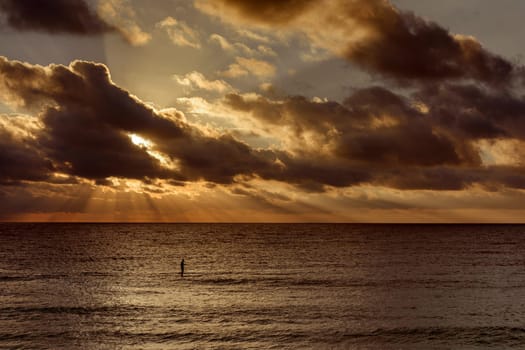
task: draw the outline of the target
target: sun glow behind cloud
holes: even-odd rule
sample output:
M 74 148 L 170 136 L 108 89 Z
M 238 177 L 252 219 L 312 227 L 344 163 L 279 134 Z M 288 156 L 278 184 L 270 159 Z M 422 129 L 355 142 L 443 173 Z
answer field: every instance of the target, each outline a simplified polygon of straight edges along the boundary
M 152 145 L 151 141 L 147 140 L 140 136 L 135 134 L 130 134 L 127 136 L 129 136 L 131 140 L 135 145 L 147 148 L 150 148 Z
M 174 170 L 178 168 L 176 160 L 172 160 L 166 155 L 156 150 L 154 145 L 152 141 L 146 139 L 136 134 L 128 134 L 129 137 L 132 143 L 146 150 L 148 154 L 159 161 L 163 167 Z

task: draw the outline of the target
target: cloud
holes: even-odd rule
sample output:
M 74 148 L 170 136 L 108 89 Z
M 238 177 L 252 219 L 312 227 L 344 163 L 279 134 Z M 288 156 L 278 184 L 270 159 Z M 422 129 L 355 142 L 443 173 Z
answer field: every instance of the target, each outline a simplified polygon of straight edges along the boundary
M 236 54 L 240 53 L 245 55 L 252 56 L 257 54 L 257 51 L 252 49 L 246 45 L 238 42 L 232 43 L 222 36 L 218 34 L 211 34 L 209 40 L 210 42 L 219 46 L 223 50 L 227 52 L 232 54 Z
M 478 159 L 466 144 L 457 145 L 458 141 L 444 133 L 440 134 L 422 113 L 409 105 L 404 99 L 382 88 L 360 89 L 347 99 L 343 105 L 335 102 L 328 102 L 310 100 L 300 96 L 289 97 L 282 101 L 272 101 L 262 97 L 249 99 L 237 94 L 228 94 L 225 103 L 232 108 L 249 113 L 252 117 L 266 125 L 271 124 L 270 129 L 276 126 L 287 127 L 295 138 L 289 141 L 295 152 L 310 150 L 315 153 L 320 153 L 324 147 L 328 146 L 328 152 L 355 165 L 381 166 L 423 166 L 471 163 L 479 163 Z
M 98 12 L 102 18 L 115 27 L 126 41 L 132 45 L 137 46 L 141 46 L 146 44 L 152 39 L 151 34 L 146 32 L 137 24 L 135 11 L 128 0 L 100 0 L 98 7 Z
M 238 16 L 248 17 L 248 19 L 260 21 L 266 19 L 276 24 L 285 24 L 293 20 L 316 2 L 313 0 L 265 0 L 259 1 L 255 0 L 251 1 L 237 0 L 220 0 L 211 2 L 207 1 L 197 1 L 197 7 L 209 11 L 231 14 Z
M 209 135 L 185 122 L 184 116 L 175 110 L 160 112 L 156 111 L 114 84 L 111 80 L 106 66 L 84 61 L 74 61 L 68 66 L 59 65 L 39 66 L 0 58 L 0 89 L 4 101 L 37 112 L 43 127 L 33 135 L 34 142 L 52 162 L 56 171 L 99 181 L 111 177 L 118 177 L 135 179 L 160 178 L 191 181 L 206 180 L 223 183 L 232 182 L 235 176 L 256 174 L 259 169 L 272 166 L 272 152 L 259 152 L 228 135 Z M 152 149 L 132 143 L 131 133 L 151 141 Z M 163 165 L 151 152 L 158 152 L 176 164 L 175 169 Z
M 227 70 L 221 72 L 222 75 L 231 78 L 236 78 L 246 76 L 251 74 L 257 77 L 266 78 L 271 77 L 275 74 L 276 70 L 275 66 L 265 61 L 252 58 L 238 57 L 234 60 L 237 62 L 230 65 Z
M 235 178 L 240 175 L 245 175 L 249 177 L 259 173 L 267 169 L 273 169 L 275 156 L 273 152 L 269 151 L 261 151 L 253 149 L 246 144 L 239 141 L 230 135 L 221 135 L 217 137 L 210 137 L 198 132 L 194 130 L 186 139 L 178 139 L 164 140 L 164 143 L 159 145 L 159 150 L 173 157 L 177 157 L 182 172 L 188 180 L 196 181 L 199 180 L 205 180 L 225 184 L 234 182 Z
M 309 132 L 315 133 L 322 144 L 338 141 L 337 147 L 345 147 L 343 154 L 357 156 L 364 150 L 374 150 L 383 157 L 389 158 L 388 154 L 398 146 L 400 154 L 394 158 L 401 159 L 430 145 L 436 140 L 436 149 L 428 154 L 437 156 L 451 147 L 440 143 L 449 140 L 455 153 L 459 158 L 474 164 L 479 163 L 479 158 L 472 155 L 476 152 L 474 143 L 484 140 L 525 140 L 525 98 L 507 89 L 492 89 L 473 84 L 439 84 L 414 90 L 411 96 L 401 95 L 381 87 L 364 88 L 356 90 L 341 103 L 307 98 L 300 96 L 289 96 L 279 99 L 271 99 L 259 95 L 239 94 L 229 94 L 225 97 L 224 104 L 261 122 L 259 126 L 271 128 L 276 125 L 289 128 L 298 139 Z M 377 160 L 369 153 L 358 158 Z M 408 150 L 402 150 L 402 143 L 408 146 Z M 454 160 L 451 152 L 449 160 Z M 426 161 L 432 161 L 425 155 Z M 421 144 L 420 149 L 415 144 Z
M 182 75 L 174 75 L 173 77 L 178 84 L 192 89 L 199 89 L 221 93 L 225 93 L 234 90 L 229 84 L 222 80 L 208 80 L 202 73 L 195 71 Z
M 490 89 L 473 84 L 444 84 L 442 85 L 432 86 L 421 89 L 414 94 L 414 98 L 424 102 L 428 109 L 429 113 L 436 122 L 448 129 L 458 133 L 462 138 L 477 139 L 489 139 L 515 137 L 522 139 L 525 135 L 525 123 L 523 122 L 525 114 L 525 99 L 508 89 Z
M 126 134 L 139 131 L 176 134 L 180 134 L 180 129 L 176 124 L 156 115 L 154 111 L 140 103 L 123 90 L 112 84 L 106 66 L 82 61 L 74 61 L 69 67 L 54 65 L 44 67 L 27 64 L 0 58 L 0 76 L 2 84 L 9 89 L 8 102 L 13 101 L 10 97 L 16 96 L 15 102 L 24 107 L 37 110 L 44 127 L 35 137 L 40 148 L 53 160 L 56 171 L 92 179 L 101 179 L 111 176 L 118 176 L 130 178 L 163 177 L 174 176 L 171 172 L 164 168 L 142 148 L 134 145 Z M 19 80 L 29 75 L 33 80 Z
M 214 43 L 218 45 L 225 51 L 235 52 L 236 50 L 235 46 L 231 43 L 224 37 L 218 34 L 211 34 L 209 38 L 210 42 Z
M 444 79 L 472 79 L 491 84 L 507 85 L 519 73 L 519 69 L 505 59 L 487 51 L 475 38 L 461 35 L 454 35 L 434 22 L 428 21 L 411 13 L 398 10 L 390 2 L 385 0 L 285 1 L 248 1 L 226 0 L 213 1 L 199 0 L 196 6 L 209 14 L 221 16 L 225 21 L 246 25 L 263 26 L 270 30 L 275 26 L 297 33 L 306 34 L 314 44 L 348 59 L 366 70 L 406 83 L 433 81 Z
M 254 120 L 256 127 L 283 140 L 284 149 L 289 152 L 277 155 L 283 166 L 281 181 L 293 182 L 314 190 L 323 191 L 323 185 L 342 187 L 365 183 L 407 190 L 461 190 L 478 184 L 488 188 L 501 187 L 523 188 L 525 177 L 521 174 L 524 159 L 513 154 L 525 138 L 523 120 L 525 111 L 523 98 L 504 90 L 493 90 L 467 84 L 420 88 L 410 97 L 393 93 L 385 88 L 375 87 L 357 90 L 342 103 L 292 96 L 272 100 L 266 97 L 249 94 L 228 94 L 223 101 L 223 105 Z
M 30 131 L 24 124 L 30 124 L 29 120 L 24 120 L 21 124 L 18 119 L 23 119 L 20 117 L 2 115 L 0 119 L 0 184 L 15 184 L 21 181 L 42 181 L 49 178 L 53 169 L 52 163 L 39 150 L 38 145 L 31 136 Z
M 191 47 L 197 49 L 201 47 L 200 39 L 199 33 L 195 30 L 189 27 L 185 22 L 179 21 L 172 17 L 167 17 L 158 23 L 157 22 L 157 27 L 165 30 L 173 43 L 178 46 L 184 46 Z
M 271 40 L 268 36 L 263 35 L 263 34 L 252 31 L 245 28 L 237 28 L 236 33 L 242 37 L 247 39 L 253 41 L 259 42 L 264 44 L 268 44 L 272 41 Z
M 263 45 L 258 45 L 257 47 L 257 51 L 262 55 L 266 56 L 270 56 L 274 57 L 277 56 L 277 53 L 270 47 Z
M 142 30 L 135 21 L 136 16 L 135 12 L 127 0 L 100 0 L 97 10 L 93 10 L 85 0 L 0 0 L 0 11 L 5 17 L 6 22 L 10 27 L 20 31 L 32 31 L 45 32 L 53 34 L 94 35 L 101 35 L 106 33 L 117 32 L 128 42 L 133 45 L 143 45 L 151 39 L 150 35 Z
M 504 138 L 498 138 L 494 139 L 480 139 L 476 144 L 480 151 L 480 155 L 484 164 L 487 165 L 514 166 L 518 165 L 523 167 L 525 164 L 525 154 L 521 151 L 525 146 L 525 141 L 511 138 L 506 139 Z
M 345 187 L 366 184 L 402 189 L 461 190 L 472 186 L 525 188 L 525 179 L 522 158 L 503 157 L 510 151 L 485 140 L 506 138 L 518 143 L 525 138 L 523 119 L 523 98 L 503 90 L 497 91 L 466 85 L 452 85 L 439 89 L 423 87 L 410 96 L 400 95 L 381 87 L 375 87 L 356 90 L 342 103 L 300 96 L 286 96 L 272 99 L 254 94 L 229 94 L 222 102 L 223 113 L 250 119 L 261 131 L 282 141 L 281 147 L 256 148 L 238 140 L 233 135 L 189 123 L 183 114 L 175 109 L 157 111 L 112 82 L 108 68 L 101 64 L 76 60 L 68 66 L 58 65 L 41 66 L 0 58 L 0 97 L 14 108 L 30 112 L 34 117 L 1 117 L 0 163 L 5 170 L 0 177 L 2 183 L 39 182 L 58 183 L 61 178 L 84 179 L 110 186 L 118 179 L 135 179 L 146 185 L 161 179 L 178 184 L 205 181 L 222 184 L 243 183 L 255 178 L 282 182 L 296 186 L 307 192 L 327 191 L 327 187 Z M 480 132 L 480 126 L 473 122 L 464 124 L 452 117 L 466 114 L 475 120 L 483 117 L 498 133 Z M 196 74 L 190 84 L 208 84 Z M 499 158 L 498 162 L 487 162 L 487 153 Z M 473 106 L 486 113 L 481 116 Z
M 66 33 L 80 35 L 96 35 L 115 30 L 114 27 L 106 22 L 82 0 L 75 1 L 65 0 L 0 0 L 0 10 L 4 15 L 9 26 L 15 29 L 25 31 L 43 31 L 51 33 Z
M 274 57 L 278 55 L 276 53 L 271 47 L 259 44 L 255 50 L 242 43 L 238 42 L 232 43 L 222 36 L 218 34 L 212 34 L 209 39 L 212 43 L 216 44 L 223 50 L 232 54 L 242 54 L 248 56 L 269 56 Z

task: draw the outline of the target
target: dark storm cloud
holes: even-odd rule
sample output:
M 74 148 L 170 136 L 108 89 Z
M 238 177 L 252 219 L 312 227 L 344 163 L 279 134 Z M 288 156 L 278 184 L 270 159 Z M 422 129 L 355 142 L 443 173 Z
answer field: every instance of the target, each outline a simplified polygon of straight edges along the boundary
M 344 50 L 346 57 L 368 70 L 409 82 L 414 79 L 421 80 L 452 79 L 466 78 L 491 83 L 505 84 L 511 79 L 514 69 L 513 65 L 508 61 L 485 50 L 478 41 L 471 37 L 455 36 L 437 24 L 423 19 L 411 13 L 399 11 L 381 1 L 366 1 L 367 10 L 373 12 L 372 16 L 359 13 L 356 21 L 375 33 L 373 37 L 350 45 Z M 350 8 L 348 15 L 352 16 L 357 8 Z
M 51 158 L 58 162 L 60 171 L 91 179 L 103 179 L 110 176 L 140 179 L 151 177 L 165 178 L 176 175 L 161 166 L 157 160 L 149 155 L 145 149 L 133 144 L 128 136 L 120 130 L 93 118 L 90 114 L 80 110 L 71 109 L 49 109 L 43 113 L 43 119 L 46 129 L 40 136 L 39 141 Z
M 200 0 L 201 8 L 211 14 L 222 15 L 225 21 L 237 20 L 244 23 L 249 22 L 271 26 L 279 25 L 288 26 L 293 30 L 305 33 L 317 45 L 325 48 L 345 57 L 366 70 L 406 83 L 447 79 L 473 79 L 488 83 L 501 85 L 509 83 L 519 71 L 511 62 L 488 51 L 473 37 L 454 35 L 440 25 L 417 16 L 412 13 L 398 10 L 387 0 L 353 0 L 297 1 L 242 1 L 226 0 L 208 1 Z M 227 11 L 219 11 L 224 7 Z
M 224 103 L 233 109 L 244 112 L 260 121 L 270 129 L 278 125 L 287 125 L 299 135 L 311 130 L 332 140 L 340 138 L 341 152 L 351 158 L 387 162 L 391 159 L 396 159 L 402 164 L 436 165 L 441 164 L 479 164 L 479 159 L 473 153 L 468 144 L 472 141 L 483 139 L 502 139 L 509 138 L 525 140 L 525 98 L 509 89 L 494 89 L 473 84 L 454 84 L 446 83 L 423 87 L 406 97 L 381 87 L 371 87 L 357 90 L 341 103 L 330 101 L 316 102 L 301 96 L 293 96 L 278 100 L 271 100 L 262 96 L 255 99 L 246 98 L 239 94 L 230 94 L 225 97 Z
M 42 108 L 40 116 L 45 127 L 38 135 L 38 143 L 55 162 L 58 170 L 75 175 L 92 179 L 101 179 L 111 176 L 135 178 L 175 176 L 159 165 L 159 161 L 149 155 L 145 149 L 133 144 L 125 132 L 137 132 L 180 135 L 180 128 L 174 123 L 155 114 L 154 111 L 136 100 L 125 91 L 112 84 L 106 66 L 76 60 L 70 67 L 55 65 L 47 67 L 36 66 L 0 58 L 0 89 L 9 101 L 31 108 Z
M 47 160 L 45 156 L 40 153 L 33 140 L 29 138 L 18 137 L 10 131 L 0 124 L 0 184 L 15 184 L 21 181 L 40 181 L 49 179 L 50 173 L 54 170 L 51 161 Z
M 293 156 L 286 152 L 279 152 L 278 157 L 283 165 L 280 169 L 268 169 L 260 173 L 260 176 L 266 179 L 272 179 L 297 185 L 304 191 L 313 192 L 323 192 L 325 186 L 344 187 L 362 184 L 372 181 L 373 177 L 371 170 L 364 167 L 360 167 L 353 164 L 336 159 L 326 159 L 320 155 L 298 156 Z
M 436 123 L 441 126 L 457 133 L 462 137 L 470 139 L 493 138 L 514 138 L 525 139 L 525 99 L 510 90 L 502 89 L 490 89 L 472 84 L 465 85 L 445 84 L 423 88 L 414 94 L 415 98 L 424 102 L 429 108 L 429 114 Z
M 241 14 L 256 20 L 268 20 L 274 23 L 285 23 L 290 21 L 304 11 L 311 5 L 315 3 L 315 0 L 263 0 L 257 1 L 235 0 L 219 0 L 225 4 L 237 8 Z
M 425 190 L 429 189 L 436 190 L 462 190 L 474 184 L 478 184 L 486 189 L 491 191 L 503 188 L 525 189 L 525 169 L 520 165 L 516 166 L 464 167 L 441 167 L 413 169 L 409 175 L 404 171 L 397 169 L 388 172 L 384 172 L 376 178 L 376 183 L 395 188 L 407 190 Z
M 434 167 L 420 168 L 391 168 L 376 173 L 373 183 L 378 185 L 405 190 L 433 190 L 444 191 L 442 190 L 457 191 L 462 190 L 475 183 L 488 181 L 488 177 L 482 177 L 470 168 Z
M 462 160 L 456 151 L 453 141 L 444 136 L 434 134 L 430 127 L 424 123 L 412 123 L 401 127 L 383 128 L 375 130 L 350 133 L 343 135 L 336 154 L 348 159 L 368 163 L 376 163 L 396 165 L 419 166 L 430 166 L 448 164 L 461 164 Z
M 112 176 L 117 177 L 143 179 L 152 178 L 169 178 L 177 180 L 205 180 L 222 183 L 232 182 L 234 177 L 241 174 L 249 175 L 257 173 L 261 168 L 271 168 L 275 159 L 271 152 L 257 151 L 228 135 L 210 136 L 184 122 L 182 114 L 177 112 L 163 113 L 155 111 L 111 82 L 108 69 L 104 65 L 75 60 L 70 66 L 52 65 L 45 67 L 0 58 L 0 89 L 6 101 L 39 111 L 44 127 L 36 137 L 38 144 L 53 161 L 58 171 L 99 181 Z M 165 167 L 144 148 L 133 144 L 129 135 L 134 132 L 156 144 L 156 148 L 177 163 L 179 170 L 171 170 Z
M 479 164 L 479 159 L 467 144 L 444 133 L 440 134 L 435 132 L 432 121 L 427 116 L 408 104 L 404 99 L 383 88 L 375 87 L 357 91 L 342 104 L 334 102 L 315 102 L 299 96 L 290 97 L 281 102 L 273 102 L 262 97 L 256 100 L 246 100 L 241 95 L 231 94 L 226 97 L 225 103 L 232 108 L 250 113 L 254 118 L 275 125 L 290 125 L 297 138 L 309 130 L 318 134 L 321 143 L 334 143 L 333 153 L 337 156 L 355 165 L 378 164 L 398 166 L 427 166 L 453 164 Z
M 106 66 L 77 60 L 68 66 L 52 65 L 44 67 L 0 58 L 0 94 L 7 103 L 33 111 L 38 116 L 41 126 L 28 131 L 31 137 L 16 136 L 8 127 L 2 130 L 0 148 L 1 182 L 42 181 L 57 183 L 56 173 L 95 180 L 99 184 L 109 185 L 108 177 L 141 179 L 146 185 L 156 179 L 165 179 L 178 183 L 203 180 L 215 183 L 229 184 L 256 177 L 293 184 L 306 191 L 324 191 L 327 186 L 340 187 L 367 184 L 404 189 L 458 190 L 476 184 L 522 188 L 525 182 L 520 165 L 501 167 L 483 165 L 475 141 L 485 137 L 525 139 L 525 127 L 522 123 L 524 107 L 523 99 L 505 90 L 498 91 L 469 85 L 453 85 L 421 89 L 409 97 L 378 87 L 357 90 L 341 103 L 308 99 L 299 95 L 276 100 L 250 95 L 229 94 L 223 103 L 234 111 L 247 114 L 268 131 L 285 130 L 291 149 L 256 149 L 227 134 L 212 133 L 186 122 L 184 115 L 176 110 L 156 111 L 112 82 Z M 139 135 L 152 142 L 149 149 L 132 143 L 129 134 Z M 173 163 L 171 168 L 151 154 L 153 150 Z
M 4 57 L 0 57 L 0 89 L 8 100 L 29 108 L 36 108 L 50 105 L 60 107 L 59 109 L 78 109 L 81 113 L 90 113 L 92 118 L 108 124 L 115 128 L 130 132 L 140 132 L 149 135 L 163 135 L 178 136 L 182 135 L 182 126 L 177 122 L 175 114 L 174 120 L 169 120 L 161 116 L 152 109 L 131 95 L 125 90 L 118 87 L 111 81 L 109 72 L 106 65 L 83 61 L 75 61 L 68 67 L 61 65 L 51 65 L 46 67 L 8 60 Z
M 219 183 L 232 183 L 236 176 L 258 176 L 293 183 L 309 189 L 322 188 L 323 184 L 341 186 L 358 183 L 368 179 L 366 172 L 342 168 L 336 164 L 326 164 L 315 159 L 297 159 L 284 152 L 254 149 L 229 135 L 209 135 L 185 122 L 179 112 L 156 112 L 111 82 L 107 68 L 103 65 L 79 61 L 73 62 L 69 67 L 58 65 L 44 67 L 8 60 L 3 57 L 0 61 L 0 89 L 7 101 L 38 112 L 44 128 L 35 134 L 35 141 L 47 158 L 52 160 L 57 171 L 102 182 L 110 176 L 136 179 L 161 178 L 190 181 L 203 180 Z M 176 163 L 177 171 L 165 168 L 143 148 L 133 144 L 128 137 L 127 133 L 136 133 L 152 141 L 156 149 Z
M 97 13 L 92 10 L 84 0 L 0 0 L 0 11 L 5 17 L 7 24 L 14 29 L 25 31 L 42 31 L 52 33 L 67 33 L 79 35 L 94 35 L 115 30 L 114 28 L 99 17 Z
M 296 143 L 295 157 L 285 154 L 278 155 L 286 169 L 278 175 L 270 174 L 280 180 L 304 185 L 312 190 L 323 190 L 323 185 L 341 187 L 364 183 L 403 189 L 461 190 L 476 184 L 490 187 L 505 186 L 522 189 L 524 178 L 520 164 L 501 166 L 483 164 L 476 142 L 480 140 L 525 140 L 525 99 L 504 89 L 498 90 L 472 85 L 447 85 L 421 88 L 410 97 L 397 94 L 383 88 L 375 87 L 357 90 L 342 103 L 315 101 L 299 96 L 286 97 L 278 100 L 235 94 L 225 96 L 224 104 L 237 111 L 241 111 L 260 123 L 267 130 L 286 127 L 292 132 L 290 144 Z M 303 135 L 314 133 L 317 144 L 312 144 L 308 152 L 302 143 Z M 331 144 L 331 154 L 323 154 L 318 151 Z
M 193 130 L 182 138 L 167 138 L 159 139 L 159 150 L 168 155 L 178 160 L 182 172 L 187 179 L 192 180 L 204 179 L 210 181 L 218 183 L 229 183 L 233 182 L 234 177 L 238 175 L 253 175 L 259 173 L 265 169 L 275 169 L 274 163 L 275 157 L 274 153 L 270 151 L 262 151 L 253 149 L 248 145 L 237 140 L 230 135 L 223 135 L 216 137 L 207 136 L 196 130 Z

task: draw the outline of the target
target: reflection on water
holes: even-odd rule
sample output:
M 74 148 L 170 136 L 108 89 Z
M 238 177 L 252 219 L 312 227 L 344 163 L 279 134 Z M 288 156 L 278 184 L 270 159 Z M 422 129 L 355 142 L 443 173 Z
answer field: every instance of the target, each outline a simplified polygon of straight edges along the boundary
M 483 348 L 491 344 L 502 344 L 507 348 L 525 342 L 525 329 L 521 328 L 525 307 L 519 300 L 525 290 L 522 226 L 324 225 L 126 224 L 0 224 L 0 348 L 28 347 L 42 349 L 95 349 L 118 348 L 132 349 L 199 348 L 302 348 L 361 347 L 382 349 L 386 347 L 419 349 L 423 346 L 463 348 Z M 186 262 L 185 277 L 180 277 L 180 261 L 183 257 Z

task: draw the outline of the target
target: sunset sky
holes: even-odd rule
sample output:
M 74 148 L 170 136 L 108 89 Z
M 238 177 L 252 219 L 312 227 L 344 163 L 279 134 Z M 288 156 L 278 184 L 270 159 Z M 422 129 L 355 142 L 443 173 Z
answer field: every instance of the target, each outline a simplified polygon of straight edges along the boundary
M 518 0 L 155 0 L 0 0 L 0 221 L 318 222 L 525 222 L 525 74 L 523 69 L 525 1 Z

